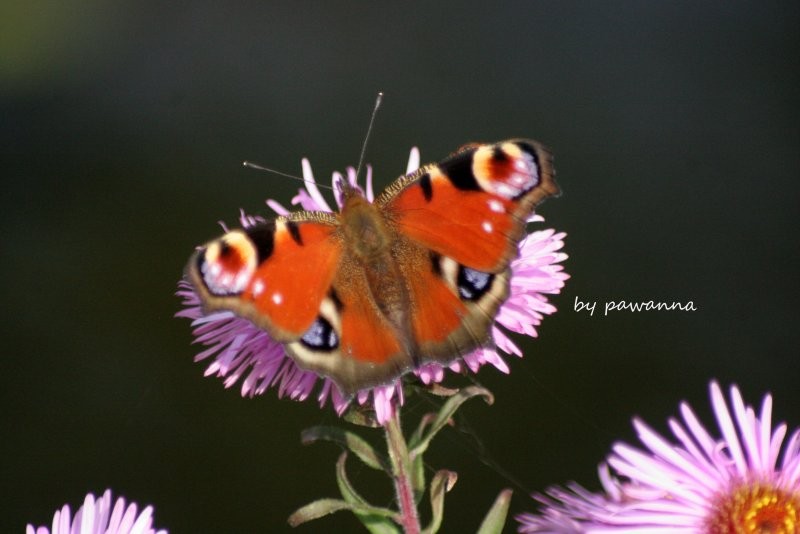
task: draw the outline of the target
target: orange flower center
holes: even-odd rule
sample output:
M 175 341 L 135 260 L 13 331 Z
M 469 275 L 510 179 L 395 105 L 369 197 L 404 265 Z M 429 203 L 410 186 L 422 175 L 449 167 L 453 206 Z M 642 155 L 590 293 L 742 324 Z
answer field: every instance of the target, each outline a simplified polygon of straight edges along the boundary
M 737 486 L 733 486 L 729 492 L 719 495 L 712 513 L 707 522 L 709 534 L 800 534 L 800 490 L 788 491 L 766 483 L 744 483 Z

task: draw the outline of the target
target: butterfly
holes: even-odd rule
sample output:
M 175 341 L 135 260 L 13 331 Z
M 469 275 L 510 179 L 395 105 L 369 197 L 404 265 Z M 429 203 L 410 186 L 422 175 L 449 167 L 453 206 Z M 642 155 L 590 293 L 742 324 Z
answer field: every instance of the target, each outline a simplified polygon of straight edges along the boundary
M 227 310 L 252 322 L 285 347 L 286 353 L 302 368 L 330 378 L 346 396 L 393 380 L 427 361 L 445 364 L 491 343 L 491 325 L 510 291 L 511 265 L 534 207 L 546 198 L 559 194 L 549 151 L 536 141 L 517 139 L 491 144 L 468 144 L 440 162 L 396 179 L 371 204 L 355 186 L 340 182 L 341 212 L 299 211 L 245 228 L 230 231 L 194 251 L 185 271 L 207 311 Z

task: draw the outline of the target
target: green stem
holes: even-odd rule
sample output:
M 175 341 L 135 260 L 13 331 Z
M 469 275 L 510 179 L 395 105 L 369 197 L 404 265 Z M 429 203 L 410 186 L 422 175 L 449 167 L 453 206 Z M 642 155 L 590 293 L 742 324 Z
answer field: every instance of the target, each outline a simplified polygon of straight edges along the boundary
M 395 406 L 395 412 L 391 418 L 384 426 L 391 464 L 397 499 L 400 510 L 401 526 L 406 534 L 419 534 L 421 529 L 414 496 L 414 492 L 411 480 L 411 463 L 407 445 L 402 432 L 400 421 L 399 406 Z

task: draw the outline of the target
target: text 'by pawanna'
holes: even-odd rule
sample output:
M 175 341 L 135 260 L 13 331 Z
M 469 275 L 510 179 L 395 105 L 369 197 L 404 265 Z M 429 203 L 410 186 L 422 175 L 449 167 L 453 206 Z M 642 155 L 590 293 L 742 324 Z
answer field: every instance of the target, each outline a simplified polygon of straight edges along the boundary
M 680 302 L 678 301 L 657 301 L 651 300 L 643 301 L 609 300 L 604 302 L 602 308 L 604 316 L 608 316 L 610 312 L 623 312 L 666 311 L 676 311 L 689 312 L 698 311 L 697 307 L 693 301 Z M 573 311 L 578 312 L 588 312 L 589 316 L 593 316 L 597 308 L 597 301 L 583 301 L 576 295 L 573 307 Z

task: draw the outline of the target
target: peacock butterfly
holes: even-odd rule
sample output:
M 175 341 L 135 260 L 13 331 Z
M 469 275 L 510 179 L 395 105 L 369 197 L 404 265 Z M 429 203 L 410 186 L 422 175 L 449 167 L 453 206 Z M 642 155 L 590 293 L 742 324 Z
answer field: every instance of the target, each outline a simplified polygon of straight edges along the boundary
M 351 184 L 340 182 L 343 203 L 340 213 L 301 211 L 231 232 L 197 249 L 187 265 L 187 275 L 207 311 L 228 310 L 254 323 L 284 345 L 287 353 L 301 367 L 331 378 L 347 396 L 361 389 L 386 383 L 426 361 L 446 364 L 490 342 L 490 330 L 499 309 L 509 294 L 510 268 L 533 208 L 545 198 L 559 194 L 550 154 L 539 142 L 517 139 L 493 144 L 467 145 L 444 160 L 397 179 L 371 203 Z

